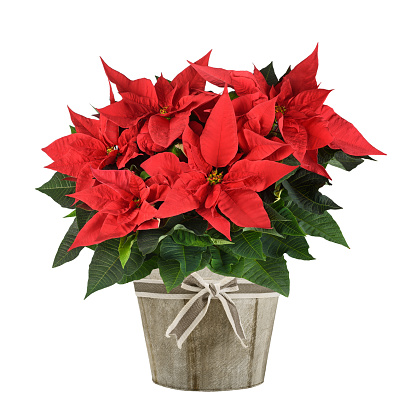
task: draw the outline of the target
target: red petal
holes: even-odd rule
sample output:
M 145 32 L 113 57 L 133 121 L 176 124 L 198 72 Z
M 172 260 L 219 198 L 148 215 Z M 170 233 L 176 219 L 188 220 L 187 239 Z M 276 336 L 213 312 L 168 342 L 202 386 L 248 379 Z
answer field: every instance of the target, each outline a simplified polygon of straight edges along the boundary
M 216 68 L 207 66 L 203 66 L 192 63 L 189 62 L 194 69 L 207 81 L 219 87 L 224 87 L 227 85 L 235 89 L 237 95 L 251 94 L 260 90 L 254 75 L 247 71 L 231 71 L 220 68 Z
M 148 131 L 148 119 L 141 128 L 136 138 L 139 149 L 150 155 L 154 155 L 154 153 L 158 153 L 163 151 L 166 148 L 155 143 L 154 142 L 150 135 Z
M 89 188 L 83 190 L 70 195 L 71 196 L 84 202 L 94 210 L 100 211 L 105 210 L 109 210 L 113 213 L 117 211 L 119 212 L 123 212 L 128 209 L 129 203 L 122 199 L 119 193 L 112 189 L 107 185 L 99 184 L 99 185 Z
M 177 179 L 180 174 L 189 170 L 189 166 L 185 163 L 180 161 L 178 157 L 172 153 L 167 152 L 157 154 L 151 157 L 141 164 L 142 169 L 146 172 L 151 176 L 159 175 L 163 175 L 170 179 L 170 183 L 174 183 Z
M 292 147 L 276 137 L 272 137 L 271 141 L 274 141 L 280 145 L 280 147 L 273 153 L 269 156 L 265 158 L 266 160 L 277 161 L 283 160 L 294 152 L 294 150 Z
M 247 153 L 246 159 L 251 160 L 261 160 L 271 155 L 282 146 L 287 145 L 283 142 L 280 143 L 266 138 L 265 137 L 253 132 L 254 131 L 244 129 L 243 132 L 246 143 L 249 150 Z
M 99 138 L 100 122 L 99 120 L 90 119 L 82 116 L 74 112 L 68 107 L 70 114 L 71 119 L 76 129 L 76 133 L 82 133 L 94 137 L 98 139 Z
M 88 246 L 100 243 L 109 239 L 123 237 L 130 233 L 134 229 L 134 224 L 127 223 L 125 224 L 119 224 L 117 221 L 117 216 L 111 215 L 104 213 L 98 213 L 93 216 L 79 232 L 74 242 L 68 251 L 74 248 L 82 246 Z
M 286 143 L 288 143 L 297 153 L 300 157 L 301 162 L 302 157 L 307 149 L 307 145 L 308 137 L 306 129 L 294 119 L 293 119 L 288 116 L 282 116 L 278 122 L 280 131 Z
M 183 144 L 184 148 L 184 152 L 188 159 L 188 163 L 191 168 L 195 170 L 198 170 L 207 174 L 209 174 L 213 167 L 207 163 L 204 159 L 201 153 L 200 146 L 200 138 L 189 125 L 184 130 L 182 137 Z
M 307 149 L 310 150 L 321 148 L 327 145 L 333 141 L 333 137 L 328 127 L 328 122 L 320 117 L 315 117 L 305 120 L 301 120 L 301 124 L 306 128 L 308 137 L 307 142 Z
M 188 83 L 191 90 L 204 90 L 206 82 L 205 79 L 200 76 L 194 68 L 190 65 L 181 72 L 172 80 L 171 84 L 173 87 L 177 86 L 179 87 Z M 210 51 L 203 57 L 194 63 L 201 66 L 207 66 L 209 61 L 210 55 L 212 51 Z
M 101 158 L 94 160 L 92 160 L 86 156 L 81 154 L 74 150 L 70 150 L 60 159 L 55 161 L 46 167 L 64 174 L 75 177 L 78 177 L 80 171 L 86 166 L 95 165 L 96 163 L 100 164 L 103 159 Z
M 103 142 L 98 139 L 92 138 L 94 137 L 84 135 L 83 137 L 78 137 L 70 143 L 70 147 L 75 151 L 82 155 L 91 160 L 103 158 L 107 156 L 107 148 Z
M 155 88 L 158 98 L 158 100 L 160 107 L 171 106 L 172 104 L 172 98 L 171 94 L 173 90 L 173 86 L 169 83 L 169 81 L 164 78 L 162 74 L 157 80 L 156 85 L 155 83 Z M 169 97 L 170 99 L 167 98 Z
M 76 182 L 76 192 L 79 192 L 85 189 L 92 188 L 96 181 L 93 176 L 91 171 L 91 167 L 93 168 L 97 168 L 100 163 L 99 161 L 96 161 L 89 164 L 86 164 L 79 172 Z
M 293 68 L 290 73 L 283 77 L 287 79 L 291 82 L 292 89 L 295 95 L 302 91 L 307 90 L 318 88 L 317 87 L 316 79 L 315 79 L 318 67 L 318 44 L 315 49 L 310 56 L 309 56 Z
M 123 128 L 128 128 L 136 125 L 139 120 L 147 115 L 148 111 L 144 113 L 135 107 L 127 103 L 123 100 L 109 105 L 109 106 L 99 109 L 98 108 L 99 113 L 103 115 L 107 118 Z
M 335 139 L 328 145 L 332 148 L 342 150 L 346 153 L 353 156 L 378 155 L 385 155 L 385 154 L 372 146 L 353 125 L 335 113 L 331 107 L 327 106 L 323 106 L 322 115 L 329 123 L 328 128 Z
M 211 226 L 224 235 L 231 241 L 230 228 L 230 224 L 228 220 L 227 220 L 214 209 L 208 209 L 201 207 L 195 211 L 200 215 L 206 220 L 208 221 Z
M 256 92 L 256 93 L 244 95 L 236 98 L 232 100 L 232 104 L 234 108 L 235 114 L 238 117 L 242 116 L 249 112 L 254 106 L 257 102 L 261 96 L 259 92 Z
M 271 228 L 271 224 L 267 214 L 263 206 L 263 202 L 256 192 L 249 190 L 239 190 L 223 190 L 219 199 L 218 206 L 222 213 L 228 217 L 233 222 L 237 225 L 243 227 Z
M 305 154 L 303 158 L 303 160 L 301 164 L 301 167 L 309 171 L 316 173 L 329 179 L 331 179 L 331 178 L 327 172 L 324 167 L 318 164 L 318 151 L 317 149 L 315 150 L 308 150 Z
M 139 79 L 132 81 L 125 76 L 119 72 L 109 67 L 101 58 L 102 63 L 108 79 L 116 85 L 119 93 L 129 92 L 134 94 L 138 96 L 147 97 L 156 103 L 158 102 L 158 100 L 155 88 L 151 81 L 151 80 L 145 78 Z
M 216 185 L 210 186 L 209 192 L 206 198 L 204 206 L 209 209 L 216 206 L 219 197 L 221 192 L 221 185 L 219 184 L 214 184 Z
M 160 218 L 165 218 L 170 217 L 191 211 L 200 207 L 200 202 L 195 199 L 190 193 L 183 189 L 177 188 L 173 188 L 168 194 L 164 202 L 158 210 L 157 217 Z
M 88 138 L 89 136 L 82 134 L 77 133 L 65 136 L 56 140 L 46 147 L 41 149 L 53 160 L 58 160 L 64 156 L 67 152 L 73 150 L 70 146 L 71 143 L 78 138 Z
M 228 173 L 238 173 L 242 176 L 248 173 L 252 173 L 252 180 L 244 180 L 248 188 L 254 191 L 259 192 L 265 189 L 289 173 L 297 167 L 295 166 L 290 166 L 266 160 L 258 161 L 252 161 L 244 159 L 246 160 L 241 160 L 235 163 Z M 223 181 L 226 181 L 226 174 Z
M 98 181 L 106 185 L 118 193 L 118 198 L 122 198 L 127 201 L 132 200 L 134 194 L 130 188 L 130 181 L 132 180 L 131 176 L 136 176 L 131 171 L 127 170 L 102 170 L 92 169 L 92 173 Z M 144 187 L 144 183 L 141 178 L 139 178 L 142 183 Z
M 254 76 L 262 93 L 268 96 L 271 88 L 268 84 L 263 74 L 254 66 Z
M 296 106 L 301 111 L 302 108 L 310 109 L 317 113 L 321 112 L 323 104 L 326 99 L 328 95 L 332 90 L 316 89 L 312 89 L 314 90 L 309 90 L 301 92 L 294 97 L 290 102 L 289 106 Z
M 150 203 L 154 203 L 158 202 L 163 201 L 166 199 L 167 195 L 170 190 L 170 188 L 167 184 L 165 185 L 154 184 L 150 185 L 146 182 L 146 185 L 149 186 L 150 192 L 146 200 L 150 202 Z M 150 178 L 151 179 L 155 177 Z
M 145 230 L 150 229 L 159 228 L 160 220 L 156 219 L 152 219 L 142 223 L 141 225 L 137 227 L 137 230 Z
M 203 156 L 207 163 L 216 167 L 222 167 L 227 166 L 237 153 L 238 147 L 238 142 L 236 120 L 232 104 L 228 94 L 226 86 L 222 95 L 213 109 L 207 121 L 204 129 L 200 138 L 201 150 Z
M 275 103 L 276 99 L 271 99 L 273 100 L 266 101 L 254 106 L 245 116 L 246 120 L 244 127 L 253 131 L 263 136 L 268 135 L 272 128 L 273 124 L 275 120 Z
M 188 125 L 190 112 L 185 112 L 181 113 L 176 113 L 170 120 L 163 116 L 159 115 L 154 115 L 150 117 L 148 127 L 150 136 L 155 143 L 165 148 L 169 146 L 182 134 L 184 129 Z

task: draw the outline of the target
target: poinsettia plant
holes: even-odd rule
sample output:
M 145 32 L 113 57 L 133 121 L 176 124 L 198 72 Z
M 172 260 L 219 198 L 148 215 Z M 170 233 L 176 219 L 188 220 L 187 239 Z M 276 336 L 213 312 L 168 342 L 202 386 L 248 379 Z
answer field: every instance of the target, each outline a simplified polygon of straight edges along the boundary
M 289 276 L 284 255 L 312 261 L 305 235 L 317 236 L 348 247 L 338 226 L 328 211 L 341 208 L 319 190 L 331 180 L 326 168 L 330 165 L 350 171 L 372 156 L 384 154 L 368 143 L 355 127 L 324 104 L 330 90 L 320 89 L 316 81 L 318 63 L 317 46 L 312 54 L 278 79 L 271 64 L 260 70 L 254 67 L 253 72 L 228 70 L 209 66 L 210 52 L 195 63 L 191 63 L 171 81 L 160 75 L 155 82 L 144 78 L 131 80 L 102 62 L 110 85 L 109 105 L 98 110 L 94 118 L 87 118 L 69 110 L 72 123 L 71 134 L 58 139 L 42 150 L 54 161 L 46 167 L 56 171 L 51 180 L 38 188 L 63 207 L 72 209 L 68 216 L 74 218 L 56 254 L 53 268 L 76 258 L 85 246 L 94 251 L 90 267 L 86 297 L 96 291 L 117 283 L 122 284 L 148 276 L 153 269 L 158 269 L 168 291 L 177 286 L 191 273 L 206 267 L 221 275 L 241 277 L 288 296 Z M 206 90 L 206 81 L 223 89 L 220 94 Z M 117 101 L 113 93 L 113 84 L 122 98 Z

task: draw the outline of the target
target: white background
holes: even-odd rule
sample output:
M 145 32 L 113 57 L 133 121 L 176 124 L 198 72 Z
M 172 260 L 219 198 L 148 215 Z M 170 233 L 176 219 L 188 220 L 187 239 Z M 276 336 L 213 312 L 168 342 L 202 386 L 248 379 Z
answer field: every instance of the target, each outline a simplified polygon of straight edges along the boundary
M 414 181 L 414 99 L 413 24 L 408 1 L 224 1 L 160 1 L 152 3 L 117 1 L 82 1 L 58 2 L 40 1 L 4 2 L 1 8 L 1 164 L 1 307 L 0 408 L 1 415 L 82 415 L 197 414 L 225 414 L 330 415 L 414 415 L 414 313 Z M 215 393 L 178 392 L 152 384 L 137 302 L 131 285 L 110 287 L 83 301 L 91 252 L 85 249 L 77 260 L 54 270 L 51 265 L 58 246 L 71 221 L 62 217 L 68 212 L 34 189 L 50 179 L 52 172 L 42 167 L 50 162 L 40 149 L 69 132 L 70 119 L 65 105 L 86 116 L 93 114 L 90 104 L 100 108 L 108 103 L 108 84 L 98 56 L 131 78 L 150 77 L 162 73 L 170 79 L 187 65 L 186 60 L 197 60 L 212 48 L 211 65 L 231 69 L 263 68 L 273 59 L 277 74 L 281 75 L 289 64 L 294 65 L 311 53 L 318 41 L 320 46 L 318 80 L 323 88 L 334 89 L 327 101 L 343 117 L 353 122 L 371 143 L 388 154 L 349 173 L 331 167 L 333 187 L 324 191 L 345 209 L 333 213 L 352 249 L 309 237 L 310 251 L 318 260 L 308 262 L 288 258 L 291 280 L 291 296 L 279 302 L 265 383 L 249 390 Z

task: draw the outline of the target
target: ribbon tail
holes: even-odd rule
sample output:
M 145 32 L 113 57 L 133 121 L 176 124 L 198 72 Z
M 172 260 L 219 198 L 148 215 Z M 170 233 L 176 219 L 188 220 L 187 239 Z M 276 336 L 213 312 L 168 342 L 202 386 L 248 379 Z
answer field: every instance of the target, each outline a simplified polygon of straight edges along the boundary
M 194 329 L 204 317 L 210 304 L 211 296 L 209 296 L 205 299 L 203 298 L 209 292 L 206 290 L 202 290 L 185 304 L 166 331 L 166 337 L 170 338 L 171 335 L 175 335 L 177 340 L 177 345 L 180 350 L 183 343 Z
M 228 319 L 236 335 L 244 348 L 247 348 L 246 342 L 246 338 L 241 322 L 240 317 L 235 304 L 234 303 L 227 294 L 223 292 L 218 297 L 222 304 Z

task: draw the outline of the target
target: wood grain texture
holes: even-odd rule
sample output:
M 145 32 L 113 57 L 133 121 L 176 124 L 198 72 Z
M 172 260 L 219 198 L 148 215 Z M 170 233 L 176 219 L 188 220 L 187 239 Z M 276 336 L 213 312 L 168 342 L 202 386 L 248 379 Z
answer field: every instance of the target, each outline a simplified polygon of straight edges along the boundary
M 153 380 L 157 384 L 167 387 L 184 390 L 211 391 L 232 390 L 252 387 L 264 382 L 265 372 L 278 298 L 245 299 L 235 299 L 247 340 L 248 348 L 243 348 L 232 329 L 221 304 L 217 299 L 213 299 L 205 317 L 193 331 L 180 349 L 177 346 L 175 337 L 167 338 L 165 334 L 167 328 L 188 300 L 138 298 Z

